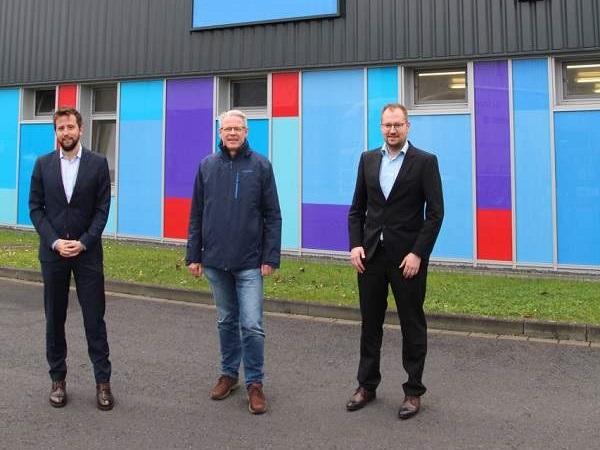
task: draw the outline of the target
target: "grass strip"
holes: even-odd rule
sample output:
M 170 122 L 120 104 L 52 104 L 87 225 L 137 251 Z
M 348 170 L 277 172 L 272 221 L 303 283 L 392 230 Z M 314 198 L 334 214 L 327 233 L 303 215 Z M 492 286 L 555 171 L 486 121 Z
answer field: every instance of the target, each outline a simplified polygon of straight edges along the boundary
M 426 306 L 427 312 L 464 314 L 503 318 L 523 318 L 595 324 L 600 324 L 600 282 L 542 277 L 505 276 L 437 270 L 433 267 L 429 272 Z M 266 297 L 357 307 L 358 297 L 355 272 L 349 264 L 337 261 L 317 261 L 292 258 L 284 258 L 280 270 L 265 280 Z M 154 244 L 140 243 L 105 239 L 104 244 L 106 277 L 115 280 L 188 289 L 210 290 L 205 279 L 195 279 L 188 273 L 184 260 L 184 248 Z M 0 266 L 39 270 L 37 255 L 38 238 L 35 233 L 8 229 L 0 229 Z M 394 308 L 394 302 L 390 295 L 390 307 Z

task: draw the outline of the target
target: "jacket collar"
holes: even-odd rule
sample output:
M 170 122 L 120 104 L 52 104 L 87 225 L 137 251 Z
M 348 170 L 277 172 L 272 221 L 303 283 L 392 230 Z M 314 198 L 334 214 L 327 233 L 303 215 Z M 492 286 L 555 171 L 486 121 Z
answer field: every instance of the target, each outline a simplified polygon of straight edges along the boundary
M 245 157 L 250 157 L 251 151 L 247 138 L 241 146 L 237 154 L 233 159 L 234 159 L 241 155 Z M 224 145 L 222 139 L 219 143 L 220 154 L 221 158 L 222 158 L 228 161 L 232 159 L 229 154 L 228 150 Z

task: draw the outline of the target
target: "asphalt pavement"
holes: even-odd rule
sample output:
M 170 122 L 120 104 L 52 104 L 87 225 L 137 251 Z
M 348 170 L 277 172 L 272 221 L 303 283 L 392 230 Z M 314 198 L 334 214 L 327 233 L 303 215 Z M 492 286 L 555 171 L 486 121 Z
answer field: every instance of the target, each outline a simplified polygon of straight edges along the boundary
M 196 304 L 111 294 L 107 302 L 107 321 L 113 368 L 112 384 L 117 403 L 114 410 L 105 413 L 95 409 L 95 385 L 83 335 L 82 320 L 76 297 L 72 292 L 67 329 L 69 349 L 68 405 L 60 410 L 50 407 L 47 397 L 50 385 L 45 361 L 42 292 L 41 284 L 0 279 L 0 448 L 13 449 L 235 449 L 478 449 L 561 449 L 600 448 L 600 346 L 561 345 L 554 341 L 495 338 L 446 332 L 431 332 L 424 381 L 430 390 L 423 398 L 423 412 L 408 421 L 398 421 L 396 414 L 403 396 L 400 384 L 406 379 L 400 362 L 401 346 L 400 330 L 394 326 L 386 328 L 382 360 L 383 381 L 377 392 L 378 399 L 362 410 L 350 413 L 343 406 L 354 390 L 360 327 L 356 322 L 271 314 L 266 315 L 267 346 L 265 391 L 269 404 L 268 414 L 253 417 L 247 410 L 245 393 L 241 388 L 225 401 L 211 401 L 207 394 L 218 375 L 218 348 L 214 308 Z

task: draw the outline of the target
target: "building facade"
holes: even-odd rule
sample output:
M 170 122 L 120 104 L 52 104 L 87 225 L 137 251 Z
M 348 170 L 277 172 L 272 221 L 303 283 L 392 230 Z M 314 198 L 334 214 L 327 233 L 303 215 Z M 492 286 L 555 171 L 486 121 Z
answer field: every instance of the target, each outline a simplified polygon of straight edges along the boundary
M 283 248 L 289 252 L 334 254 L 348 250 L 347 214 L 353 191 L 360 152 L 380 146 L 379 117 L 383 104 L 400 101 L 409 107 L 411 143 L 438 155 L 445 197 L 446 216 L 432 259 L 442 262 L 556 270 L 600 270 L 600 0 L 295 0 L 284 8 L 275 0 L 217 2 L 206 0 L 0 0 L 0 225 L 27 228 L 29 181 L 35 158 L 55 147 L 51 114 L 58 106 L 77 106 L 85 117 L 85 144 L 107 155 L 114 188 L 107 236 L 157 240 L 185 240 L 195 171 L 201 159 L 217 148 L 217 114 L 234 106 L 249 114 L 249 140 L 254 149 L 270 159 L 276 175 L 283 218 Z

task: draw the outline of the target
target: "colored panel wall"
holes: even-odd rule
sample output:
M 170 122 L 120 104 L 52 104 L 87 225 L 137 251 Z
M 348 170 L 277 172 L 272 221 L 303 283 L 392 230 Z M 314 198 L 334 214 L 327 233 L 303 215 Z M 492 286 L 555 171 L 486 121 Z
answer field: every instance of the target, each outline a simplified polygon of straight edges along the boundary
M 362 70 L 341 70 L 337 71 L 303 72 L 302 106 L 303 203 L 347 205 L 351 203 L 356 177 L 356 171 L 361 152 L 365 149 L 364 128 L 364 91 Z
M 473 226 L 472 171 L 471 128 L 470 115 L 435 115 L 433 116 L 411 116 L 410 141 L 417 147 L 433 153 L 437 156 L 442 180 L 445 209 L 445 215 L 441 231 L 431 256 L 442 258 L 461 259 L 473 259 Z
M 58 88 L 58 102 L 57 107 L 77 107 L 77 85 L 73 84 L 74 85 L 60 85 Z
M 305 248 L 326 250 L 349 251 L 348 225 L 348 217 L 349 205 L 309 204 L 303 202 L 302 209 L 302 246 Z
M 37 157 L 48 153 L 53 149 L 55 141 L 55 136 L 52 124 L 26 124 L 21 125 L 20 138 L 18 191 L 18 218 L 17 223 L 21 225 L 31 225 L 28 206 L 31 176 L 35 162 Z
M 506 61 L 476 62 L 474 66 L 475 113 L 476 169 L 477 211 L 502 212 L 502 217 L 511 212 L 511 174 L 510 151 L 510 131 L 508 85 L 508 65 Z M 503 261 L 512 259 L 512 227 L 490 228 L 487 223 L 477 223 L 478 258 Z M 499 231 L 509 234 L 497 235 Z
M 248 140 L 252 149 L 266 158 L 269 158 L 269 119 L 248 119 Z
M 166 105 L 165 148 L 165 187 L 164 236 L 172 238 L 186 238 L 189 219 L 189 208 L 184 211 L 177 211 L 175 205 L 189 203 L 192 193 L 195 176 L 201 159 L 212 152 L 213 126 L 213 78 L 200 78 L 196 79 L 167 80 Z
M 477 209 L 477 223 L 478 229 L 484 230 L 486 233 L 478 233 L 477 240 L 477 255 L 479 259 L 486 260 L 511 261 L 512 255 L 512 245 L 511 236 L 512 222 L 510 210 L 496 209 Z
M 20 97 L 18 89 L 0 89 L 0 223 L 14 225 L 17 221 L 17 148 L 19 125 L 18 126 L 19 114 L 19 101 Z
M 272 75 L 272 117 L 297 117 L 299 113 L 299 72 L 292 72 L 290 73 L 276 73 Z
M 121 83 L 120 100 L 119 159 L 118 222 L 118 234 L 143 237 L 161 237 L 162 209 L 162 192 L 163 178 L 162 174 L 163 148 L 163 81 L 137 81 Z
M 109 216 L 104 230 L 104 235 L 116 235 L 116 213 L 117 205 L 115 196 L 111 196 L 111 203 L 109 212 Z
M 383 68 L 374 68 L 368 69 L 368 84 L 367 88 L 368 102 L 368 148 L 371 149 L 382 145 L 382 137 L 380 128 L 381 116 L 381 111 L 384 105 L 398 102 L 398 71 L 397 67 L 385 67 Z
M 555 113 L 556 188 L 557 206 L 558 259 L 559 264 L 588 265 L 600 265 L 600 130 L 600 111 L 583 111 L 581 112 L 565 112 Z
M 549 96 L 547 59 L 532 59 L 530 60 L 516 60 L 512 62 L 514 126 L 515 198 L 516 242 L 516 260 L 521 263 L 552 263 L 553 257 L 552 192 Z
M 302 228 L 302 247 L 329 250 L 347 250 L 347 211 L 353 194 L 359 157 L 365 147 L 364 80 L 364 70 L 341 70 L 337 71 L 303 72 L 302 87 L 302 196 L 303 205 Z
M 275 175 L 283 221 L 282 238 L 282 248 L 287 249 L 300 249 L 300 238 L 299 234 L 300 220 L 300 177 L 299 172 L 300 168 L 299 139 L 299 118 L 273 118 L 272 123 L 272 162 Z

